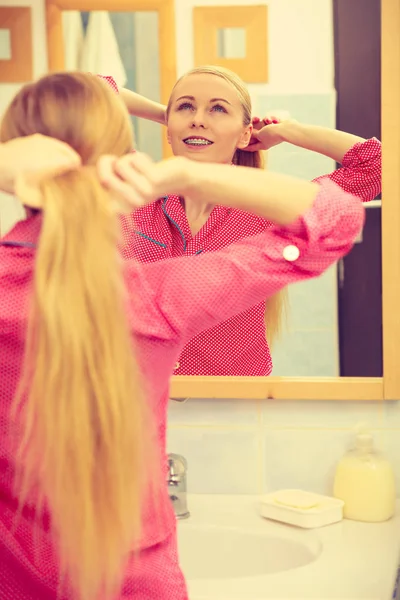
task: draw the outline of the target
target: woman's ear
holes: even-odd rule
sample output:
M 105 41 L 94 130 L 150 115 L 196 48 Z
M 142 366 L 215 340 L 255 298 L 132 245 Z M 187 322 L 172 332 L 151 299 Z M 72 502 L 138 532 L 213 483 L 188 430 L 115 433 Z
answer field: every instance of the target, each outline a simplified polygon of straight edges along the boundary
M 171 140 L 170 133 L 167 125 L 167 140 L 169 145 L 171 145 Z
M 249 144 L 251 137 L 253 129 L 253 124 L 249 124 L 242 133 L 238 142 L 237 147 L 238 149 L 242 149 L 246 148 Z

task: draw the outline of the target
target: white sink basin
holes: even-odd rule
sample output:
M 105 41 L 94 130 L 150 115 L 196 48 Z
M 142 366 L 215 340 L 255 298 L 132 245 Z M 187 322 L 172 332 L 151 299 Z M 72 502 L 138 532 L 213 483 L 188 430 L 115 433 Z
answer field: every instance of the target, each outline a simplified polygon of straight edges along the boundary
M 194 525 L 187 521 L 178 526 L 178 540 L 181 565 L 186 577 L 190 580 L 197 579 L 218 579 L 252 577 L 286 571 L 307 565 L 315 560 L 320 554 L 322 549 L 319 543 L 309 543 L 296 539 L 296 535 L 283 535 L 274 530 L 274 524 L 260 523 L 260 532 L 220 526 Z
M 178 539 L 181 565 L 186 576 L 190 600 L 390 600 L 393 596 L 393 588 L 400 556 L 400 503 L 398 516 L 394 520 L 379 524 L 365 524 L 346 520 L 328 527 L 312 530 L 304 530 L 277 523 L 261 518 L 259 512 L 259 498 L 248 496 L 226 496 L 188 495 L 188 507 L 191 514 L 189 519 L 178 522 Z

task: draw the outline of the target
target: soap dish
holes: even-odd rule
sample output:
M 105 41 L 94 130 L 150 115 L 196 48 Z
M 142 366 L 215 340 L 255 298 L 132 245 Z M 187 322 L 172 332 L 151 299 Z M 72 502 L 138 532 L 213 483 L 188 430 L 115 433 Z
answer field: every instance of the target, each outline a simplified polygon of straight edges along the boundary
M 262 498 L 260 511 L 262 516 L 269 519 L 282 522 L 304 528 L 315 528 L 324 526 L 341 521 L 343 518 L 343 512 L 344 502 L 338 499 L 308 492 L 302 490 L 291 489 L 287 490 L 282 490 L 271 493 Z

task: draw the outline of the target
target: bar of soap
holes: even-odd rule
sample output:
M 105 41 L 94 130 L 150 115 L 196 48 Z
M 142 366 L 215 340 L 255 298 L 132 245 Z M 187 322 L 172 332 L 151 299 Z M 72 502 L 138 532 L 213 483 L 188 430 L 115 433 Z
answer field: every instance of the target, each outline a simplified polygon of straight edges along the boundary
M 261 499 L 260 513 L 262 517 L 273 520 L 305 528 L 321 527 L 341 521 L 343 517 L 343 510 L 344 502 L 338 499 L 301 490 L 291 489 L 273 492 L 265 496 Z
M 275 502 L 282 505 L 303 510 L 310 510 L 318 507 L 320 504 L 315 495 L 301 490 L 284 490 L 275 493 L 273 497 Z

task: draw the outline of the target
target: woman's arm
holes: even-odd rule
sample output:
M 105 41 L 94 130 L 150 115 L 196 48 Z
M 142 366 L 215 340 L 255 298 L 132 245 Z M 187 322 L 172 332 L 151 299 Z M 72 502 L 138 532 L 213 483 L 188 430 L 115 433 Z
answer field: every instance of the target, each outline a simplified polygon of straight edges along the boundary
M 320 181 L 325 178 L 329 178 L 349 193 L 359 196 L 363 201 L 370 201 L 377 197 L 381 191 L 381 142 L 375 138 L 365 139 L 345 132 L 323 127 L 303 124 L 290 120 L 280 120 L 266 117 L 263 121 L 255 120 L 252 141 L 248 151 L 268 149 L 283 142 L 287 142 L 302 148 L 322 154 L 340 163 L 342 167 L 326 175 L 318 177 L 315 181 Z M 263 122 L 268 125 L 262 126 Z
M 318 184 L 258 169 L 252 169 L 244 167 L 235 167 L 213 163 L 206 164 L 195 162 L 188 171 L 189 176 L 181 192 L 181 196 L 189 196 L 191 200 L 201 203 L 206 203 L 212 197 L 213 204 L 224 205 L 252 213 L 269 220 L 279 225 L 287 225 L 308 210 L 313 203 L 319 191 Z
M 135 116 L 159 123 L 164 125 L 166 122 L 166 107 L 139 94 L 123 87 L 119 92 L 130 114 Z
M 138 266 L 134 261 L 127 261 L 127 282 L 136 315 L 141 315 L 135 322 L 136 333 L 183 344 L 202 331 L 214 326 L 264 300 L 289 284 L 318 276 L 337 260 L 349 251 L 363 224 L 364 209 L 358 198 L 348 195 L 329 180 L 323 182 L 311 206 L 292 223 L 282 227 L 276 227 L 215 252 L 160 261 Z M 265 211 L 269 219 L 276 213 L 268 194 L 265 199 L 269 209 Z M 287 208 L 296 203 L 296 199 L 280 195 L 279 199 Z M 285 209 L 285 219 L 290 211 Z
M 283 175 L 270 173 L 264 170 L 213 163 L 201 163 L 181 157 L 176 157 L 155 163 L 144 154 L 136 153 L 117 159 L 110 157 L 103 157 L 99 162 L 99 175 L 104 184 L 132 206 L 132 210 L 168 194 L 177 194 L 205 204 L 211 197 L 213 203 L 227 206 L 251 212 L 281 225 L 286 225 L 305 212 L 312 204 L 319 191 L 319 185 Z
M 284 141 L 294 145 L 326 156 L 341 164 L 345 155 L 355 144 L 365 142 L 365 139 L 355 135 L 341 131 L 325 127 L 303 124 L 295 121 L 281 122 L 281 134 Z
M 142 118 L 162 124 L 166 124 L 166 106 L 151 100 L 141 95 L 126 88 L 119 89 L 113 77 L 98 74 L 97 76 L 104 80 L 113 90 L 120 95 L 128 110 L 131 115 Z
M 344 157 L 349 150 L 356 144 L 365 142 L 365 139 L 345 132 L 325 127 L 304 124 L 292 119 L 282 119 L 272 116 L 268 116 L 261 120 L 257 118 L 253 119 L 253 131 L 252 142 L 248 148 L 249 151 L 260 150 L 267 150 L 281 143 L 286 142 L 299 147 L 322 154 L 334 160 L 339 163 L 342 163 Z
M 371 138 L 361 143 L 357 143 L 349 149 L 342 159 L 342 166 L 330 173 L 316 178 L 314 182 L 320 182 L 324 179 L 328 178 L 338 184 L 341 188 L 347 192 L 357 196 L 365 203 L 374 199 L 381 193 L 382 187 L 382 157 L 381 142 L 375 138 Z
M 363 224 L 364 208 L 357 198 L 345 193 L 340 187 L 328 180 L 315 184 L 261 170 L 217 164 L 206 164 L 177 157 L 155 164 L 145 155 L 138 153 L 119 158 L 103 157 L 98 166 L 101 181 L 122 201 L 131 203 L 132 208 L 138 208 L 165 194 L 189 195 L 195 201 L 201 202 L 210 197 L 217 203 L 253 212 L 274 222 L 278 225 L 257 236 L 253 236 L 219 251 L 191 257 L 182 257 L 138 266 L 136 261 L 126 261 L 127 283 L 134 303 L 136 295 L 141 306 L 135 306 L 135 314 L 141 315 L 136 324 L 138 333 L 168 339 L 176 339 L 183 343 L 198 333 L 251 307 L 290 283 L 319 275 L 350 249 Z

